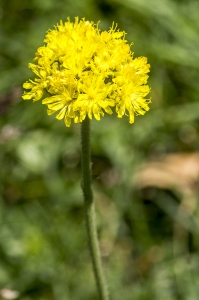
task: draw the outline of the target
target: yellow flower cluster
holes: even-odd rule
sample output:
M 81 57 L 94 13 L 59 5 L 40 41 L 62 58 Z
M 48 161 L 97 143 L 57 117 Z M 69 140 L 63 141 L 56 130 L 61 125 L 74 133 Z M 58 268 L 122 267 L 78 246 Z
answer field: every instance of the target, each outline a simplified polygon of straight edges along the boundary
M 71 118 L 76 123 L 82 122 L 87 115 L 91 120 L 93 115 L 98 121 L 105 113 L 112 114 L 112 107 L 115 107 L 117 115 L 120 119 L 124 115 L 128 115 L 130 124 L 134 122 L 134 115 L 143 115 L 149 108 L 150 99 L 144 99 L 151 89 L 146 85 L 150 66 L 145 57 L 141 57 L 133 59 L 133 54 L 125 38 L 125 32 L 118 31 L 114 25 L 107 31 L 100 31 L 97 25 L 92 22 L 86 21 L 77 17 L 73 23 L 69 19 L 64 24 L 61 20 L 54 30 L 47 31 L 44 41 L 47 45 L 38 48 L 35 59 L 37 63 L 35 64 L 30 63 L 29 66 L 37 76 L 34 81 L 30 80 L 22 86 L 30 91 L 24 92 L 23 99 L 36 101 L 43 98 L 42 103 L 48 105 L 48 114 L 57 113 L 56 118 L 60 120 L 64 119 L 66 126 L 71 126 Z

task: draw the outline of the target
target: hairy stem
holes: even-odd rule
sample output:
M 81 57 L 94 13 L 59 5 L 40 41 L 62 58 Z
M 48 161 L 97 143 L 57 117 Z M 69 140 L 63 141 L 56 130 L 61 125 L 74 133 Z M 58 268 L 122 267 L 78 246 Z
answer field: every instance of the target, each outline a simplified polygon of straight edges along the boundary
M 109 295 L 105 279 L 103 272 L 101 260 L 100 256 L 99 245 L 97 236 L 97 232 L 95 216 L 95 208 L 93 199 L 93 195 L 91 187 L 91 174 L 90 151 L 90 121 L 88 117 L 82 122 L 81 133 L 82 157 L 82 187 L 84 198 L 85 213 L 87 234 L 88 236 L 88 240 L 91 256 L 93 268 L 94 273 L 97 286 L 100 297 L 101 300 L 109 300 Z

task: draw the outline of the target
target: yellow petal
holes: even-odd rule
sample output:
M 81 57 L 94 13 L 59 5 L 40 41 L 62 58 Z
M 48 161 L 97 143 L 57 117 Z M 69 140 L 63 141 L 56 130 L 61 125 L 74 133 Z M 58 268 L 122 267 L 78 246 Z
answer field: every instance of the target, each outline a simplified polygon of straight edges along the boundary
M 98 113 L 99 114 L 94 114 L 95 119 L 99 121 L 100 119 L 100 114 Z
M 118 118 L 122 118 L 125 112 L 125 108 L 124 107 L 120 107 L 118 111 L 117 110 L 118 116 Z
M 64 107 L 56 116 L 57 119 L 60 120 L 64 118 L 66 111 L 66 107 Z
M 91 121 L 92 119 L 92 113 L 91 108 L 88 112 L 88 116 Z
M 43 78 L 46 79 L 46 75 L 47 75 L 46 71 L 42 70 L 40 70 L 40 75 L 42 76 L 39 76 Z
M 34 85 L 28 82 L 27 82 L 23 84 L 23 88 L 27 89 L 31 89 L 33 86 Z
M 55 113 L 56 111 L 48 109 L 47 112 L 48 115 L 51 115 Z
M 75 117 L 74 116 L 74 111 L 72 105 L 69 105 L 67 113 L 67 115 L 71 118 Z
M 31 63 L 29 63 L 28 67 L 29 65 L 29 69 L 30 67 L 34 73 L 39 77 L 40 77 L 39 71 L 38 70 L 38 66 Z
M 81 121 L 81 120 L 80 116 L 76 114 L 74 118 L 74 123 L 80 123 Z
M 37 90 L 34 95 L 33 100 L 33 101 L 37 101 L 40 100 L 43 94 L 43 90 Z
M 56 102 L 58 103 L 53 103 L 48 105 L 48 108 L 51 109 L 55 110 L 56 111 L 64 107 L 64 103 Z
M 130 124 L 134 123 L 134 112 L 129 112 L 129 122 Z
M 70 127 L 71 123 L 71 118 L 70 118 L 66 116 L 65 117 L 65 118 L 64 122 L 65 120 L 65 125 L 68 127 Z
M 112 114 L 113 113 L 110 107 L 106 107 L 105 109 L 104 107 L 105 112 L 109 113 L 107 114 Z
M 23 93 L 25 94 L 21 97 L 25 100 L 31 100 L 33 98 L 33 94 L 31 92 L 29 93 Z
M 55 98 L 53 97 L 48 97 L 42 100 L 42 104 L 46 104 L 51 103 L 55 101 Z M 56 101 L 57 101 L 57 100 L 56 99 Z

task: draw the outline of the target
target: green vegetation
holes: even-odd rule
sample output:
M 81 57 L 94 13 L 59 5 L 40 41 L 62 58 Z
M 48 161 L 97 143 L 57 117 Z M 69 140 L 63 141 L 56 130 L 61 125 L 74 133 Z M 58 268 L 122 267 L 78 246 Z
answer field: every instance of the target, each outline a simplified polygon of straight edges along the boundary
M 138 56 L 146 56 L 151 66 L 150 80 L 152 102 L 150 110 L 144 117 L 136 117 L 135 124 L 130 125 L 127 118 L 119 119 L 115 116 L 105 116 L 100 122 L 92 120 L 92 150 L 93 186 L 97 210 L 97 218 L 102 255 L 112 300 L 197 300 L 199 292 L 199 232 L 197 198 L 197 163 L 187 176 L 184 185 L 172 188 L 163 181 L 162 189 L 156 187 L 140 191 L 135 180 L 136 169 L 148 160 L 161 159 L 165 154 L 186 152 L 191 155 L 199 149 L 199 83 L 199 25 L 198 21 L 199 5 L 198 0 L 165 0 L 161 1 L 149 0 L 104 0 L 68 1 L 38 0 L 30 1 L 2 0 L 0 11 L 1 22 L 0 31 L 1 78 L 0 83 L 0 265 L 0 294 L 2 299 L 8 299 L 5 289 L 19 292 L 12 297 L 22 300 L 98 300 L 88 251 L 83 212 L 83 203 L 81 187 L 80 138 L 80 124 L 66 128 L 63 122 L 55 120 L 54 116 L 48 117 L 46 113 L 46 107 L 39 102 L 32 103 L 21 100 L 22 90 L 22 83 L 32 76 L 32 72 L 27 68 L 27 64 L 34 58 L 34 52 L 42 43 L 46 30 L 68 16 L 72 19 L 77 16 L 96 22 L 101 19 L 99 27 L 104 30 L 109 28 L 114 20 L 120 29 L 126 31 L 128 41 L 133 42 L 132 51 Z M 179 213 L 179 204 L 183 201 L 187 205 L 195 203 L 191 212 L 187 211 Z M 172 167 L 179 171 L 178 179 L 184 171 L 176 160 Z

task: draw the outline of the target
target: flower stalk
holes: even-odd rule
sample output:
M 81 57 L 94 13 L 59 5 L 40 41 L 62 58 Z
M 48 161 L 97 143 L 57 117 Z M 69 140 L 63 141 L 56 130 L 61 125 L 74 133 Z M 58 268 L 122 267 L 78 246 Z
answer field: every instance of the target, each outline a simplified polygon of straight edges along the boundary
M 92 261 L 93 269 L 97 286 L 100 297 L 101 300 L 109 300 L 109 295 L 105 279 L 103 272 L 101 260 L 100 255 L 99 245 L 97 236 L 97 232 L 95 216 L 95 209 L 92 190 L 91 187 L 91 175 L 90 152 L 90 121 L 88 117 L 82 122 L 81 129 L 81 135 L 82 157 L 82 187 L 84 199 L 86 226 L 88 238 L 88 242 Z

